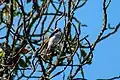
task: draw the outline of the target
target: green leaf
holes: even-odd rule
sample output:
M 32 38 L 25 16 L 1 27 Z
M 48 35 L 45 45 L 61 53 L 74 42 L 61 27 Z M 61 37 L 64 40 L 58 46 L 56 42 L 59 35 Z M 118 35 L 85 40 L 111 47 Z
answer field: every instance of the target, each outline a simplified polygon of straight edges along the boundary
M 91 63 L 92 65 L 92 59 L 90 58 L 88 58 L 86 63 L 90 65 Z
M 84 49 L 81 49 L 81 55 L 82 57 L 86 57 L 87 54 Z
M 62 52 L 60 56 L 65 56 L 67 54 L 64 52 Z
M 1 47 L 0 49 L 0 58 L 1 58 L 5 56 L 5 53 Z
M 23 13 L 18 12 L 14 12 L 13 16 L 23 15 L 21 14 Z
M 23 59 L 20 59 L 19 64 L 20 66 L 24 68 L 29 66 L 27 64 Z
M 30 58 L 31 60 L 32 56 L 31 54 L 30 56 L 26 57 L 26 63 L 30 63 Z

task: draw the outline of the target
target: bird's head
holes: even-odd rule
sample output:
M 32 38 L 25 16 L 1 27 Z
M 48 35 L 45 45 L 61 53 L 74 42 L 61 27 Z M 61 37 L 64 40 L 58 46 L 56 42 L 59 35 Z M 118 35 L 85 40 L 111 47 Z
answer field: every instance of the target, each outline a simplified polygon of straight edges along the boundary
M 60 28 L 56 28 L 50 36 L 49 38 L 55 35 L 55 34 L 60 32 L 61 34 L 61 29 Z
M 61 32 L 61 29 L 60 28 L 56 28 L 54 31 L 55 33 L 60 32 Z

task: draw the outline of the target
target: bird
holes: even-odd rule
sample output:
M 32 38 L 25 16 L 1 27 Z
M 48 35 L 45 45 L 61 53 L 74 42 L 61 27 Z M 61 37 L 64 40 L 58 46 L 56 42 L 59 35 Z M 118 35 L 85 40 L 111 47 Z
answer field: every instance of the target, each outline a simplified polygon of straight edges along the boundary
M 53 33 L 49 36 L 48 47 L 47 45 L 47 50 L 49 50 L 56 45 L 57 45 L 61 38 L 62 33 L 60 28 L 56 28 Z
M 43 48 L 41 50 L 41 55 L 46 59 L 52 57 L 52 54 L 50 53 L 53 53 L 55 49 L 56 48 L 54 47 L 58 45 L 60 40 L 61 40 L 62 33 L 60 28 L 56 28 L 53 32 L 49 37 L 48 39 L 43 41 L 44 43 Z

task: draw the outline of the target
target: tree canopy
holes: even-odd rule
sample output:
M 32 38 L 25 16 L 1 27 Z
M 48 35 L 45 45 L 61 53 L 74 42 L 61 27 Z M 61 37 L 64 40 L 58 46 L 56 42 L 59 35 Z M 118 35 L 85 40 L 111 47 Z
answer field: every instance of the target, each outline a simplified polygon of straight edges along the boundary
M 108 23 L 108 19 L 107 10 L 111 2 L 111 0 L 103 0 L 102 10 L 103 12 L 103 17 L 101 17 L 103 20 L 101 26 L 101 30 L 97 35 L 96 39 L 92 42 L 87 38 L 90 36 L 85 34 L 81 36 L 82 32 L 82 28 L 87 28 L 88 26 L 80 21 L 79 16 L 74 15 L 78 13 L 79 9 L 83 7 L 87 2 L 89 0 L 1 0 L 0 3 L 0 79 L 8 79 L 12 80 L 17 79 L 17 80 L 22 79 L 31 79 L 33 78 L 43 80 L 50 80 L 54 78 L 61 78 L 61 80 L 75 80 L 88 79 L 84 77 L 84 70 L 83 66 L 89 64 L 88 66 L 92 64 L 93 55 L 94 55 L 93 51 L 95 50 L 97 44 L 117 32 L 120 26 L 120 22 L 114 27 L 110 27 L 112 26 Z M 47 58 L 43 57 L 42 53 L 46 48 L 48 44 L 50 34 L 52 34 L 56 28 L 61 28 L 62 35 L 60 40 L 51 50 L 51 51 L 44 54 Z M 106 34 L 104 34 L 104 33 L 109 30 L 110 32 Z M 119 78 L 120 78 L 120 77 L 115 77 L 112 79 Z

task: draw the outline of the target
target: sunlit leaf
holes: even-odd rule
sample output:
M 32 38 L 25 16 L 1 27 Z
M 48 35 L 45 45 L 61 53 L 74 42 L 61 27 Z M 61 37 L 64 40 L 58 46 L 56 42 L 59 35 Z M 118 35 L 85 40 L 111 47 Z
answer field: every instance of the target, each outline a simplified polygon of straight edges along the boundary
M 1 47 L 0 50 L 0 58 L 4 57 L 5 53 Z
M 3 61 L 3 57 L 5 56 L 5 53 L 1 47 L 0 50 L 0 65 Z
M 15 11 L 18 7 L 18 5 L 16 1 L 14 0 L 13 0 L 13 5 L 15 7 L 13 7 Z

